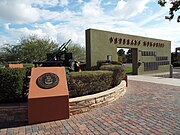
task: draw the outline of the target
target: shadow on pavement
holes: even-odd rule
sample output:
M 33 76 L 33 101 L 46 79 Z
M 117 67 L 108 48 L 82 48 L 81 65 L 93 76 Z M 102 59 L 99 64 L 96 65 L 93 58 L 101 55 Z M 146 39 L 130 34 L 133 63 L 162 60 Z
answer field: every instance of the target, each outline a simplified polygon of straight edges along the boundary
M 22 126 L 27 126 L 28 124 L 28 122 L 18 122 L 14 123 L 10 122 L 9 123 L 5 122 L 7 123 L 0 123 L 0 129 L 5 128 L 10 128 Z

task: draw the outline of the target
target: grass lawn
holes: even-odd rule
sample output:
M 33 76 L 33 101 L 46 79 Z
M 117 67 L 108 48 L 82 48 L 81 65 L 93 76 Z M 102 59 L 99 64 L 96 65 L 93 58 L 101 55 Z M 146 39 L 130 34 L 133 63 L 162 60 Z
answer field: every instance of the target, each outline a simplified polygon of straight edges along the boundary
M 127 74 L 131 74 L 132 72 L 132 68 L 130 67 L 125 67 L 125 73 Z

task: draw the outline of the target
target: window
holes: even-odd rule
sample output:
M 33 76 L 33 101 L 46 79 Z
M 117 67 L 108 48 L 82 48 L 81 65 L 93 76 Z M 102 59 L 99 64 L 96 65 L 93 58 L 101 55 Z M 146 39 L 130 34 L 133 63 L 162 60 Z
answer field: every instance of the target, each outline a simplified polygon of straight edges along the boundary
M 168 60 L 168 57 L 166 56 L 158 56 L 157 58 L 156 56 L 156 61 Z
M 112 55 L 107 55 L 107 59 L 108 61 L 112 61 Z
M 156 56 L 156 52 L 152 51 L 142 51 L 141 55 L 142 53 L 142 56 Z
M 156 62 L 145 62 L 144 65 L 144 71 L 147 71 L 158 70 L 158 63 Z

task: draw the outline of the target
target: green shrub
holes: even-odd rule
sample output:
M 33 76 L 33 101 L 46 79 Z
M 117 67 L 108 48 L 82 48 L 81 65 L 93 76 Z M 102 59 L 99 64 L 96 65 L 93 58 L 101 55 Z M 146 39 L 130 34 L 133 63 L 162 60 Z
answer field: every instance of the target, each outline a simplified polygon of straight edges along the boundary
M 180 67 L 180 61 L 175 61 L 174 63 L 173 61 L 173 66 L 176 67 Z
M 84 71 L 80 72 L 71 72 L 70 75 L 70 84 L 69 91 L 70 97 L 74 97 L 81 96 L 85 95 L 92 94 L 99 92 L 104 91 L 112 87 L 111 85 L 112 81 L 112 71 Z
M 118 85 L 123 77 L 123 69 L 121 65 L 103 65 L 102 67 L 101 65 L 101 70 L 93 71 L 72 72 L 68 72 L 70 71 L 66 69 L 68 84 L 70 97 L 74 97 L 92 94 L 104 91 Z M 4 103 L 17 102 L 27 101 L 28 90 L 29 88 L 29 83 L 30 79 L 25 76 L 31 76 L 31 69 L 30 67 L 28 68 L 8 68 L 0 69 L 0 103 Z M 105 70 L 109 70 L 110 71 L 105 71 Z
M 124 66 L 120 65 L 114 65 L 108 64 L 106 65 L 102 65 L 100 68 L 100 70 L 107 70 L 112 71 L 116 68 L 122 68 Z
M 23 101 L 27 101 L 28 94 L 29 90 L 30 79 L 31 73 L 31 69 L 33 68 L 30 67 L 25 68 L 26 71 L 25 72 L 26 74 L 24 78 L 23 77 L 24 82 L 23 80 L 23 85 L 22 98 Z
M 107 63 L 107 61 L 97 61 L 97 68 L 99 68 L 105 63 Z
M 128 74 L 132 74 L 132 67 L 124 67 L 125 73 Z
M 102 70 L 114 71 L 113 72 L 113 78 L 112 76 L 113 80 L 112 83 L 112 87 L 114 87 L 118 85 L 119 83 L 120 85 L 121 80 L 124 79 L 125 75 L 125 73 L 124 66 L 120 65 L 103 65 L 99 68 Z
M 99 67 L 98 66 L 94 66 L 92 67 L 91 67 L 90 71 L 95 71 L 99 70 Z
M 97 61 L 97 67 L 99 70 L 101 66 L 104 65 L 122 65 L 122 63 L 121 62 L 113 61 L 103 60 L 105 61 Z
M 24 79 L 26 75 L 26 69 L 22 68 L 3 68 L 5 69 L 0 69 L 0 79 L 1 77 L 0 82 L 0 103 L 11 102 L 20 102 L 21 99 L 22 101 L 23 95 L 23 89 Z
M 5 66 L 0 64 L 0 68 L 5 68 Z
M 26 68 L 30 68 L 34 67 L 34 64 L 30 63 L 23 63 L 23 67 Z

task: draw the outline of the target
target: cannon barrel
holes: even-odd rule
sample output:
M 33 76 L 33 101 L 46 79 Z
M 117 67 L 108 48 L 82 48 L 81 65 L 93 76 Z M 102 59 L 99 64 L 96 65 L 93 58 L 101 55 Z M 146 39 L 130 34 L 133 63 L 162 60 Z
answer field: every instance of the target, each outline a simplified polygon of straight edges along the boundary
M 51 54 L 48 54 L 47 61 L 53 61 L 55 57 L 57 58 L 58 57 L 59 59 L 59 55 L 60 56 L 67 51 L 67 46 L 71 44 L 72 42 L 71 38 L 70 40 L 69 38 L 68 42 L 63 43 L 56 51 Z
M 66 66 L 70 67 L 71 65 L 71 61 L 69 61 L 73 59 L 72 54 L 73 53 L 69 52 L 68 51 L 67 45 L 68 47 L 71 43 L 72 41 L 70 40 L 72 39 L 68 40 L 68 42 L 63 43 L 57 50 L 52 53 L 47 54 L 47 60 L 44 62 L 33 62 L 35 65 L 35 67 L 39 66 L 46 67 L 61 66 Z
M 64 43 L 59 47 L 57 51 L 61 50 L 64 46 L 65 46 L 66 42 Z
M 69 46 L 72 42 L 71 38 L 70 40 L 69 38 L 68 42 L 64 43 L 58 50 L 59 50 L 63 51 L 64 49 L 67 50 L 67 46 Z
M 58 49 L 58 50 L 53 53 L 55 55 L 59 54 L 58 53 L 63 51 L 65 49 L 66 50 L 68 49 L 66 49 L 69 44 L 71 44 L 72 40 L 71 42 L 71 39 L 69 39 L 68 42 L 63 43 Z

